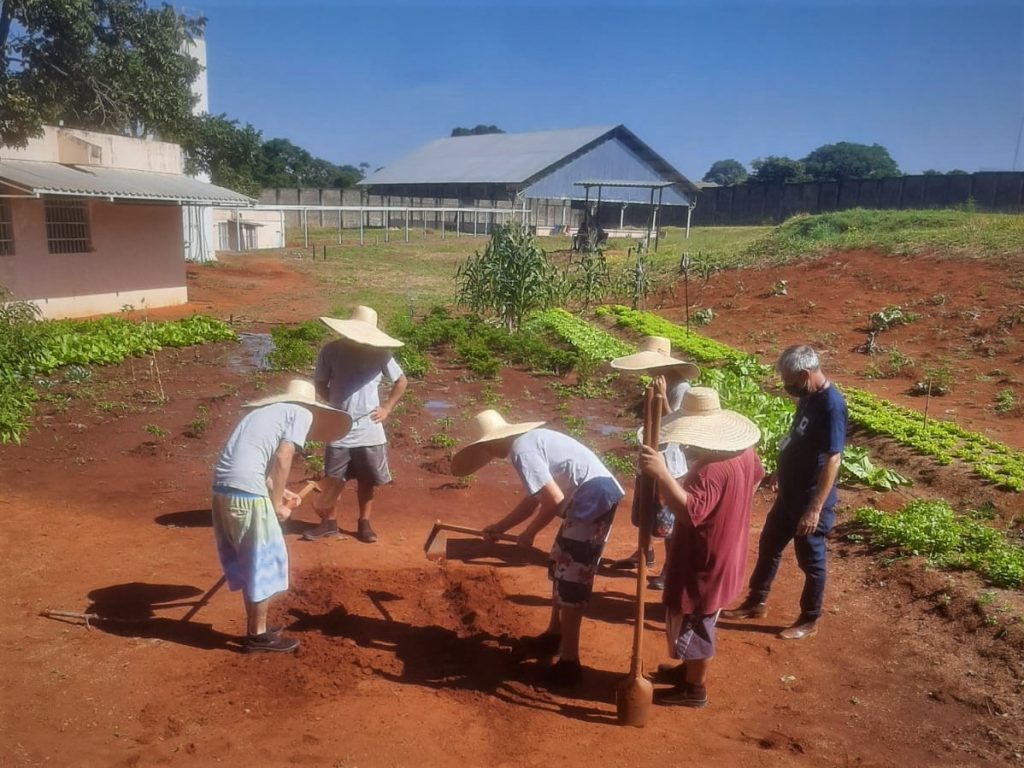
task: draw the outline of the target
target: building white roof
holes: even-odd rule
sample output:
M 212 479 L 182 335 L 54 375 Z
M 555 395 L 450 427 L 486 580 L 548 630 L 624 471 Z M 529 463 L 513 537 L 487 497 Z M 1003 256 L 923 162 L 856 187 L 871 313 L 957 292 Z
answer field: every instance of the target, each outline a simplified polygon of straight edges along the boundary
M 253 199 L 229 189 L 178 174 L 123 169 L 91 165 L 70 165 L 52 162 L 6 159 L 0 159 L 0 182 L 36 197 L 47 195 L 97 197 L 115 200 L 131 200 L 226 206 L 249 206 L 255 203 Z
M 477 183 L 520 184 L 611 132 L 617 126 L 603 126 L 538 132 L 491 134 L 445 138 L 430 142 L 361 181 L 359 185 Z

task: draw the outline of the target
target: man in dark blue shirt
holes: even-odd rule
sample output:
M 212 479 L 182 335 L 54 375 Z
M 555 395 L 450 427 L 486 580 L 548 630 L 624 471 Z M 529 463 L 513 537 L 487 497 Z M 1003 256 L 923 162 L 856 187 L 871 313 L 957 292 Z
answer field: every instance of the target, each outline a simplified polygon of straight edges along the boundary
M 815 634 L 821 613 L 826 577 L 826 538 L 835 521 L 836 485 L 847 426 L 847 408 L 842 396 L 821 370 L 817 354 L 809 346 L 797 345 L 782 351 L 776 369 L 788 394 L 799 399 L 791 430 L 781 443 L 775 480 L 777 498 L 766 518 L 759 542 L 758 559 L 750 579 L 748 596 L 738 608 L 722 612 L 722 617 L 728 619 L 760 618 L 767 614 L 766 601 L 784 550 L 793 541 L 798 564 L 806 576 L 800 602 L 801 614 L 794 624 L 780 633 L 782 639 L 801 639 Z

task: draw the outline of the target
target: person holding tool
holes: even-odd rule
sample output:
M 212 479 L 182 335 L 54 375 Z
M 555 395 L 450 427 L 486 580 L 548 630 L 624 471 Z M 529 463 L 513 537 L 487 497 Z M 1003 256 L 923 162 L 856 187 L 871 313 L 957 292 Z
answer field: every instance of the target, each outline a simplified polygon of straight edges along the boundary
M 709 387 L 694 387 L 685 393 L 680 410 L 663 421 L 659 440 L 682 445 L 690 468 L 682 482 L 675 481 L 662 453 L 646 446 L 641 450 L 640 471 L 657 481 L 660 493 L 677 519 L 665 579 L 666 630 L 671 658 L 682 659 L 684 664 L 661 670 L 657 680 L 675 685 L 655 692 L 654 703 L 699 708 L 707 705 L 706 681 L 709 664 L 715 653 L 715 627 L 720 610 L 737 596 L 742 589 L 753 495 L 764 476 L 764 470 L 753 448 L 760 440 L 759 427 L 741 414 L 721 408 L 718 393 Z
M 495 410 L 486 410 L 476 414 L 472 426 L 473 438 L 453 455 L 451 466 L 452 474 L 461 477 L 475 473 L 493 459 L 509 459 L 523 484 L 525 495 L 512 511 L 483 530 L 491 539 L 524 522 L 529 521 L 518 535 L 518 544 L 531 547 L 537 534 L 556 517 L 563 518 L 550 552 L 549 575 L 552 581 L 552 607 L 547 631 L 525 642 L 541 656 L 559 656 L 558 662 L 545 673 L 550 684 L 572 686 L 582 681 L 579 644 L 583 612 L 592 594 L 594 577 L 613 522 L 615 511 L 625 492 L 602 462 L 590 449 L 561 432 L 542 428 L 544 422 L 509 423 Z
M 384 424 L 406 390 L 407 380 L 392 351 L 404 345 L 377 328 L 377 314 L 371 307 L 357 306 L 348 320 L 320 317 L 321 321 L 341 337 L 320 348 L 314 375 L 318 394 L 336 408 L 352 415 L 353 424 L 348 434 L 333 436 L 325 449 L 323 492 L 316 505 L 316 511 L 321 520 L 320 524 L 303 534 L 302 538 L 310 541 L 339 535 L 336 513 L 336 503 L 347 481 L 354 479 L 357 485 L 358 520 L 356 538 L 365 543 L 373 543 L 378 539 L 370 523 L 376 487 L 391 483 Z M 387 399 L 381 404 L 379 386 L 385 375 L 392 383 Z
M 289 381 L 286 392 L 245 404 L 250 411 L 233 430 L 215 465 L 213 476 L 212 518 L 216 547 L 226 582 L 232 591 L 242 590 L 246 615 L 246 637 L 242 649 L 247 652 L 289 652 L 297 649 L 299 642 L 267 627 L 269 598 L 288 589 L 288 555 L 280 523 L 288 519 L 302 498 L 285 488 L 296 450 L 301 452 L 306 440 L 345 435 L 352 423 L 345 413 L 317 401 L 313 383 L 298 379 Z
M 637 353 L 613 359 L 610 363 L 611 367 L 620 370 L 645 374 L 652 377 L 656 392 L 660 395 L 664 415 L 668 415 L 678 410 L 691 381 L 699 378 L 700 370 L 695 364 L 672 357 L 671 342 L 667 337 L 647 336 L 642 339 Z M 659 503 L 655 515 L 652 528 L 652 537 L 663 539 L 666 559 L 669 552 L 674 520 L 671 510 L 664 503 Z M 677 443 L 668 443 L 661 449 L 673 478 L 678 480 L 687 473 L 687 463 L 684 454 Z M 622 569 L 635 569 L 639 561 L 639 551 L 629 557 L 611 562 L 611 567 Z M 661 574 L 649 576 L 649 587 L 656 590 L 664 588 L 664 561 Z M 632 521 L 634 525 L 639 525 L 637 518 L 637 501 L 640 495 L 634 494 Z M 646 562 L 648 569 L 654 565 L 655 555 L 652 547 L 646 553 Z

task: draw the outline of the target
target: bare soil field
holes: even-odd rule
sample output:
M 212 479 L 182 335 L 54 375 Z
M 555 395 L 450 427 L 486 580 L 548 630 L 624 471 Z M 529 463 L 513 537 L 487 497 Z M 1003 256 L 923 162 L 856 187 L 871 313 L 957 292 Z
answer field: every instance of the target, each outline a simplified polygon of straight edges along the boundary
M 389 427 L 394 484 L 380 494 L 374 518 L 381 542 L 365 546 L 351 537 L 309 544 L 297 537 L 315 518 L 309 502 L 287 526 L 293 588 L 272 610 L 303 644 L 296 656 L 264 657 L 239 654 L 242 614 L 240 597 L 223 589 L 187 623 L 182 617 L 220 577 L 209 520 L 210 470 L 245 401 L 278 387 L 288 375 L 259 373 L 245 345 L 215 344 L 158 353 L 167 404 L 154 403 L 153 371 L 138 361 L 96 370 L 64 408 L 41 402 L 24 445 L 0 447 L 0 483 L 8 500 L 0 531 L 5 556 L 0 567 L 8 631 L 0 637 L 0 766 L 103 766 L 312 765 L 333 767 L 428 765 L 619 765 L 692 759 L 727 766 L 1010 766 L 1024 764 L 1024 630 L 1010 612 L 993 622 L 974 598 L 983 587 L 971 577 L 926 571 L 915 561 L 885 565 L 838 529 L 833 537 L 825 619 L 816 638 L 787 644 L 773 635 L 795 618 L 802 579 L 790 552 L 783 564 L 767 618 L 749 623 L 722 622 L 705 711 L 656 708 L 643 731 L 616 725 L 613 688 L 628 668 L 634 583 L 629 574 L 602 572 L 583 631 L 584 686 L 569 697 L 542 687 L 536 663 L 515 658 L 514 640 L 543 630 L 547 615 L 546 551 L 553 527 L 529 550 L 452 538 L 445 563 L 426 562 L 422 542 L 435 519 L 481 526 L 502 515 L 518 498 L 519 484 L 509 466 L 491 464 L 466 485 L 447 474 L 448 452 L 429 439 L 442 429 L 461 441 L 468 416 L 486 405 L 563 428 L 551 379 L 506 369 L 498 386 L 472 379 L 440 357 L 423 381 L 415 381 Z M 915 405 L 897 393 L 910 381 L 861 379 L 867 357 L 852 352 L 869 311 L 943 293 L 949 302 L 881 340 L 920 360 L 955 361 L 956 387 L 931 407 L 1010 444 L 1024 447 L 1021 414 L 988 414 L 994 387 L 1019 385 L 1022 325 L 997 334 L 993 356 L 971 347 L 972 330 L 950 314 L 978 306 L 978 327 L 997 328 L 1000 315 L 1021 302 L 1020 270 L 978 264 L 945 273 L 925 258 L 896 264 L 873 254 L 847 254 L 798 266 L 720 274 L 690 288 L 717 316 L 708 334 L 768 357 L 796 339 L 821 344 L 835 377 Z M 329 310 L 331 298 L 303 261 L 242 255 L 214 267 L 188 267 L 193 309 L 245 321 L 244 331 L 308 319 Z M 599 451 L 628 452 L 618 430 L 635 429 L 636 391 L 623 385 L 614 400 L 570 400 L 566 416 L 585 419 L 584 441 Z M 877 446 L 920 473 L 918 491 L 957 500 L 992 496 L 1005 509 L 1021 511 L 1019 495 L 995 492 L 952 467 L 937 472 L 891 447 Z M 650 595 L 645 657 L 648 670 L 666 658 L 657 593 Z M 625 557 L 634 544 L 626 497 L 606 554 Z M 841 505 L 898 506 L 903 496 L 842 489 Z M 87 612 L 106 617 L 91 627 L 39 617 L 45 608 Z M 750 559 L 772 497 L 764 490 L 755 499 Z M 342 529 L 355 527 L 354 498 L 343 495 Z M 788 296 L 762 297 L 779 278 L 789 280 Z M 977 381 L 999 367 L 1010 383 Z M 311 473 L 298 460 L 291 476 L 296 485 Z

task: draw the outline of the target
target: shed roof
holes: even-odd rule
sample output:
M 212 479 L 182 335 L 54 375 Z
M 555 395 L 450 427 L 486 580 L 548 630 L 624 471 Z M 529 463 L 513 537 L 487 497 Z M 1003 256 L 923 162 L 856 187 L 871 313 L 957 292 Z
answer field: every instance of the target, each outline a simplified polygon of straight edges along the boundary
M 246 206 L 254 204 L 254 200 L 237 192 L 183 175 L 83 165 L 68 165 L 52 162 L 0 159 L 0 181 L 34 196 L 51 195 L 65 195 L 148 201 L 230 206 Z
M 371 175 L 360 182 L 362 186 L 462 184 L 493 184 L 525 187 L 609 139 L 615 138 L 627 146 L 662 178 L 684 189 L 695 190 L 694 185 L 645 143 L 623 125 L 593 127 L 511 134 L 491 134 L 440 139 L 429 143 Z

